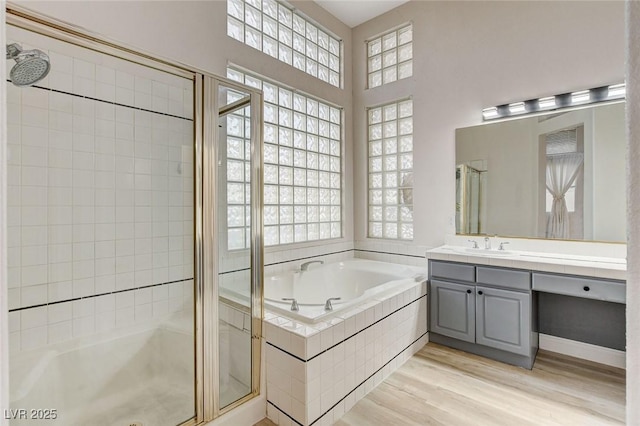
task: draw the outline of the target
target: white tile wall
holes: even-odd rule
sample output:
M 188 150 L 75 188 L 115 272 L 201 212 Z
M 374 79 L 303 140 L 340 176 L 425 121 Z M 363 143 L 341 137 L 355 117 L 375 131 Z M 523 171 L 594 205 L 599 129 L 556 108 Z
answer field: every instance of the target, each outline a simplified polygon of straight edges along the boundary
M 149 288 L 99 296 L 42 306 L 9 313 L 9 326 L 11 338 L 10 349 L 11 353 L 34 349 L 94 333 L 103 332 L 130 325 L 139 324 L 154 319 L 162 319 L 183 311 L 191 311 L 193 304 L 193 279 Z
M 190 305 L 193 292 L 193 84 L 188 80 L 17 29 L 12 29 L 12 39 L 24 46 L 35 46 L 49 54 L 52 68 L 50 74 L 33 88 L 18 88 L 7 82 L 8 102 L 9 199 L 8 206 L 9 310 L 39 306 L 12 312 L 12 352 L 40 347 L 44 345 L 168 315 Z M 107 293 L 174 281 L 181 282 L 116 294 Z M 78 298 L 74 301 L 45 305 Z
M 426 283 L 422 282 L 369 302 L 328 321 L 311 324 L 300 323 L 269 313 L 265 314 L 264 327 L 266 346 L 266 368 L 268 417 L 277 424 L 289 424 L 292 418 L 300 424 L 307 425 L 314 422 L 331 424 L 338 419 L 360 399 L 427 342 L 427 310 Z

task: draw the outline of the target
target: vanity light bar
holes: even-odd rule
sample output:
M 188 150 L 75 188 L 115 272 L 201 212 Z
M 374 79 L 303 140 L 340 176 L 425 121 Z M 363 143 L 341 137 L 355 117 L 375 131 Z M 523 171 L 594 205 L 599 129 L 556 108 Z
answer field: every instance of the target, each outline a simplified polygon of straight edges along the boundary
M 555 95 L 550 97 L 540 98 L 538 101 L 538 106 L 540 110 L 548 110 L 555 109 L 557 106 L 556 99 Z
M 571 104 L 574 105 L 582 104 L 586 103 L 590 101 L 590 91 L 588 90 L 582 90 L 584 91 L 580 91 L 571 93 Z
M 625 99 L 626 93 L 626 88 L 625 83 L 600 87 L 547 97 L 491 107 L 482 109 L 483 121 L 488 121 L 516 116 L 528 113 L 533 113 L 557 110 L 577 106 Z
M 620 84 L 614 85 L 612 85 L 608 87 L 608 97 L 611 99 L 617 99 L 624 98 L 626 95 L 626 87 L 624 83 Z
M 515 103 L 509 104 L 509 112 L 513 115 L 525 113 L 526 111 L 525 103 L 523 102 L 517 102 L 519 103 Z
M 483 118 L 484 120 L 488 120 L 496 118 L 497 118 L 501 115 L 498 112 L 498 108 L 496 107 L 493 107 L 489 108 L 485 108 L 483 111 Z

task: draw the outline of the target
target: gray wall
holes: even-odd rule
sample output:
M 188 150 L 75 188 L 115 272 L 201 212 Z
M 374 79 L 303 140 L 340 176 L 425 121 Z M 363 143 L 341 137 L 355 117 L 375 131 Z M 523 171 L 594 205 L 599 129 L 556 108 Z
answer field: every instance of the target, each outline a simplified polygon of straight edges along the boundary
M 366 126 L 365 107 L 407 96 L 414 96 L 414 181 L 425 183 L 414 191 L 415 245 L 436 246 L 443 244 L 445 232 L 454 233 L 455 174 L 455 129 L 481 123 L 481 109 L 486 107 L 620 82 L 624 80 L 624 2 L 433 2 L 412 1 L 357 27 L 353 30 L 354 154 L 355 175 L 354 192 L 355 237 L 359 248 L 371 243 L 366 240 Z M 410 21 L 414 22 L 414 77 L 366 91 L 365 40 L 395 26 Z

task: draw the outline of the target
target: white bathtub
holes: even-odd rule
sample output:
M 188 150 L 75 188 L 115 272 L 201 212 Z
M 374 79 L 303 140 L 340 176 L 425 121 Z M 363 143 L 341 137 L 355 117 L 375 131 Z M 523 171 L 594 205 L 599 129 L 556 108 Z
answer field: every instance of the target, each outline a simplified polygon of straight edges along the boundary
M 56 420 L 10 420 L 10 426 L 27 425 L 127 425 L 138 421 L 145 425 L 175 425 L 187 420 L 194 414 L 193 355 L 193 334 L 187 330 L 163 326 L 151 328 L 130 330 L 128 335 L 104 336 L 98 341 L 93 338 L 59 344 L 44 349 L 22 353 L 10 361 L 10 407 L 16 414 L 22 409 L 27 410 L 27 419 L 34 414 L 47 415 L 41 410 L 55 410 Z M 42 411 L 31 413 L 32 408 Z
M 387 292 L 398 290 L 401 286 L 407 286 L 426 279 L 426 268 L 359 259 L 353 259 L 341 262 L 323 265 L 314 264 L 306 271 L 289 272 L 280 275 L 265 277 L 264 287 L 265 309 L 296 319 L 313 323 L 347 310 L 370 299 L 380 296 Z M 300 311 L 291 311 L 291 302 L 283 302 L 282 298 L 296 298 Z M 339 301 L 332 301 L 333 311 L 324 310 L 326 299 L 340 297 Z

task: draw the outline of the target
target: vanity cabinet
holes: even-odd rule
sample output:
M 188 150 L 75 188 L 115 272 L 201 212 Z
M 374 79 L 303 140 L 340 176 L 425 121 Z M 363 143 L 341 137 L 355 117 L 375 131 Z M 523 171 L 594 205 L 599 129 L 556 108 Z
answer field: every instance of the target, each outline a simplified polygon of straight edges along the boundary
M 531 290 L 531 273 L 526 271 L 451 262 L 430 260 L 429 265 L 430 289 L 430 341 L 443 344 L 527 368 L 531 368 L 537 351 L 538 341 L 533 319 L 533 307 L 535 298 Z
M 529 339 L 531 331 L 531 294 L 527 293 L 477 286 L 475 299 L 476 307 L 476 343 L 525 356 L 529 354 L 531 350 Z
M 533 272 L 533 289 L 537 291 L 553 293 L 576 297 L 599 300 L 617 303 L 626 303 L 626 285 L 625 281 L 562 275 L 540 272 Z
M 626 348 L 626 282 L 622 280 L 571 275 L 534 271 L 532 277 L 532 288 L 539 296 L 538 316 L 539 333 L 545 336 L 564 339 L 571 341 L 584 343 L 623 352 Z
M 457 283 L 447 282 L 433 279 L 430 284 L 430 297 L 431 331 L 467 342 L 475 342 L 476 330 L 475 326 L 476 322 L 476 315 L 475 286 Z

